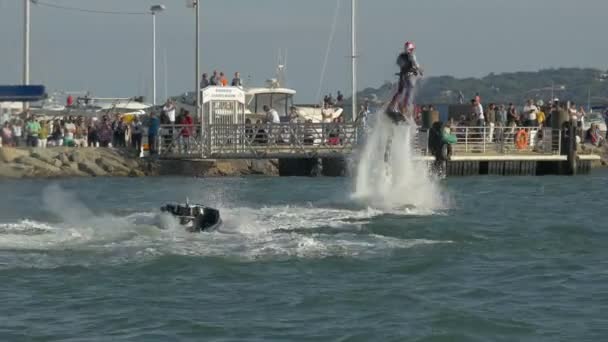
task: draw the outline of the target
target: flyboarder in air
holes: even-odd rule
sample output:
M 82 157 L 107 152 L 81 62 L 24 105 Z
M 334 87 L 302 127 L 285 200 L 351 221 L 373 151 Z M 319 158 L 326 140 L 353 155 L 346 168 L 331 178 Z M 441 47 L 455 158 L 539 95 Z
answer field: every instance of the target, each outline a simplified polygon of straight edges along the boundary
M 413 42 L 407 41 L 404 46 L 404 51 L 399 56 L 397 60 L 397 65 L 400 67 L 398 91 L 393 97 L 386 110 L 386 114 L 397 124 L 401 121 L 405 121 L 405 114 L 409 113 L 410 97 L 411 99 L 416 82 L 416 78 L 419 76 L 423 76 L 423 72 L 420 66 L 417 62 L 415 54 L 414 55 L 415 46 Z

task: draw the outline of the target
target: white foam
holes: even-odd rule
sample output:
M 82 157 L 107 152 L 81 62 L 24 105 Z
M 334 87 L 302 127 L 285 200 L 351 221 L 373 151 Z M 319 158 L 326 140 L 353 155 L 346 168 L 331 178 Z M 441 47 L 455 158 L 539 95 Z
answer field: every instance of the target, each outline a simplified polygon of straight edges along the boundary
M 0 269 L 19 268 L 50 268 L 75 265 L 88 267 L 146 261 L 169 255 L 212 257 L 224 257 L 250 260 L 284 258 L 321 258 L 334 256 L 355 258 L 382 255 L 397 249 L 404 249 L 427 243 L 415 240 L 377 235 L 366 230 L 366 226 L 387 212 L 363 205 L 353 207 L 351 202 L 344 204 L 347 208 L 319 208 L 310 204 L 301 206 L 273 206 L 256 209 L 239 207 L 220 208 L 224 225 L 218 232 L 196 234 L 188 233 L 174 219 L 151 212 L 134 213 L 123 216 L 96 214 L 77 199 L 75 195 L 55 186 L 45 189 L 43 197 L 44 209 L 58 218 L 57 223 L 40 222 L 28 219 L 0 224 Z M 417 215 L 421 213 L 417 208 L 412 211 L 397 209 L 395 213 Z
M 407 214 L 428 215 L 447 207 L 447 197 L 442 192 L 438 178 L 431 173 L 428 166 L 425 162 L 415 160 L 416 154 L 415 150 L 416 126 L 414 122 L 410 120 L 405 124 L 395 125 L 384 113 L 382 108 L 379 112 L 375 113 L 371 131 L 358 155 L 355 182 L 355 187 L 352 198 L 373 207 L 378 208 L 386 212 L 394 212 L 399 208 L 404 208 L 401 212 Z M 390 156 L 386 159 L 387 144 L 390 140 Z
M 380 256 L 399 249 L 406 249 L 421 245 L 441 242 L 388 237 L 366 232 L 364 225 L 382 213 L 372 210 L 354 210 L 288 206 L 278 206 L 255 210 L 248 208 L 222 209 L 225 225 L 219 232 L 195 234 L 189 233 L 177 225 L 162 228 L 150 224 L 158 221 L 158 215 L 151 213 L 139 213 L 121 217 L 102 216 L 89 218 L 77 226 L 37 222 L 28 220 L 0 225 L 0 252 L 7 251 L 16 256 L 7 259 L 6 253 L 0 253 L 0 268 L 26 267 L 49 268 L 70 265 L 90 266 L 101 264 L 121 264 L 129 262 L 143 262 L 156 258 L 169 255 L 234 258 L 248 260 L 286 258 L 322 258 L 335 256 L 354 258 Z M 78 257 L 59 256 L 63 250 L 78 254 Z M 112 224 L 91 225 L 104 219 L 109 220 Z M 36 256 L 23 257 L 29 253 Z

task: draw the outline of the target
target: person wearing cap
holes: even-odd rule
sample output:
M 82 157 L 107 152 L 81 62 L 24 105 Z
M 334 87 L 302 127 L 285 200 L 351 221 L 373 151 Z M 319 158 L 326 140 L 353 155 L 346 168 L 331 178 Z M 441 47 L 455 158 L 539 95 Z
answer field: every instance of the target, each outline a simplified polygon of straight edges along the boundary
M 404 119 L 403 114 L 408 112 L 412 94 L 417 77 L 423 75 L 422 69 L 418 63 L 414 53 L 415 49 L 415 46 L 413 42 L 407 41 L 404 46 L 404 50 L 398 57 L 397 64 L 400 68 L 398 89 L 396 93 L 393 97 L 387 108 L 387 115 L 396 123 Z

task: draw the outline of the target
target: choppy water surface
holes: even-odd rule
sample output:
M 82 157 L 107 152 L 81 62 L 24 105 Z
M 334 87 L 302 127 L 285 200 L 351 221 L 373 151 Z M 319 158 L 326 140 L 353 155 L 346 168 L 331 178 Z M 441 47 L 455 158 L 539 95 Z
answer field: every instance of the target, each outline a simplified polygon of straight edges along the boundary
M 378 210 L 351 198 L 350 179 L 317 178 L 190 179 L 186 178 L 115 179 L 87 179 L 56 181 L 0 181 L 0 304 L 0 341 L 199 341 L 203 340 L 426 341 L 603 341 L 608 334 L 608 227 L 605 221 L 607 173 L 581 177 L 511 178 L 466 178 L 445 180 L 439 186 L 447 201 L 433 210 L 409 207 Z M 156 210 L 165 201 L 185 199 L 220 207 L 226 224 L 219 233 L 188 234 L 176 227 L 160 230 Z

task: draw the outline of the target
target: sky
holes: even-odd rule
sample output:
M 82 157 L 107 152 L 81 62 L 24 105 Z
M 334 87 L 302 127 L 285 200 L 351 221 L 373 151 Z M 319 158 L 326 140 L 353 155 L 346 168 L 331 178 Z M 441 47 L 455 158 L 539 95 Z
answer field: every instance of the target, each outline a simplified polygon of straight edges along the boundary
M 608 68 L 608 47 L 606 43 L 608 0 L 357 0 L 359 9 L 357 25 L 359 50 L 359 90 L 369 87 L 377 87 L 390 80 L 395 80 L 395 58 L 406 40 L 415 41 L 417 48 L 417 58 L 429 76 L 481 77 L 490 73 L 536 70 L 557 67 L 583 67 Z M 239 70 L 247 85 L 260 85 L 274 76 L 280 49 L 287 52 L 287 86 L 297 91 L 296 103 L 318 102 L 317 94 L 335 93 L 339 90 L 350 96 L 350 0 L 201 0 L 201 72 L 223 71 L 229 76 Z M 31 64 L 31 83 L 44 84 L 49 91 L 57 90 L 70 91 L 88 90 L 98 97 L 123 97 L 143 95 L 150 100 L 152 85 L 152 15 L 110 15 L 83 13 L 32 5 Z M 195 81 L 194 64 L 194 11 L 186 7 L 186 0 L 38 0 L 42 2 L 94 10 L 145 12 L 152 4 L 163 3 L 168 9 L 157 16 L 157 91 L 159 99 L 192 90 Z M 20 84 L 22 75 L 23 0 L 0 0 L 0 84 Z M 321 83 L 321 73 L 337 4 L 339 8 L 334 39 L 330 47 L 326 72 Z

